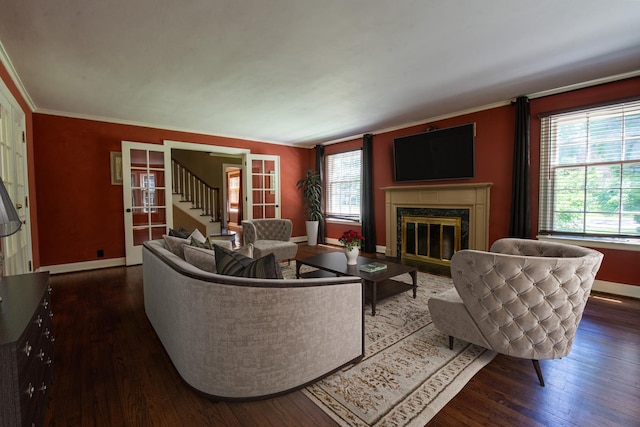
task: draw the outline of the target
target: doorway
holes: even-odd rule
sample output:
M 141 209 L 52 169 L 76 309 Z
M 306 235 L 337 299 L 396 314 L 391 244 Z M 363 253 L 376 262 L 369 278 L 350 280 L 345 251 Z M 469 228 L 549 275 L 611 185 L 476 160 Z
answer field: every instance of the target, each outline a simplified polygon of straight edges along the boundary
M 225 229 L 238 232 L 241 231 L 241 223 L 243 219 L 242 186 L 242 168 L 235 165 L 224 164 L 223 166 L 225 178 L 225 187 L 224 191 L 226 203 L 225 205 L 226 211 L 225 215 L 226 221 Z

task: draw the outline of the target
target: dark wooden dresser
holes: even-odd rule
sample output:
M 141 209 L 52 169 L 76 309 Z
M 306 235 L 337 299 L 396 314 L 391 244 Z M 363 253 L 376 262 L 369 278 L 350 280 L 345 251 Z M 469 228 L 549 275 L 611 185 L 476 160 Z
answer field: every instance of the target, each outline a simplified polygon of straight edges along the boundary
M 52 313 L 50 301 L 49 273 L 45 272 L 4 277 L 0 279 L 0 296 L 3 300 L 0 304 L 0 426 L 42 426 L 44 419 L 49 389 L 53 379 L 53 354 Z

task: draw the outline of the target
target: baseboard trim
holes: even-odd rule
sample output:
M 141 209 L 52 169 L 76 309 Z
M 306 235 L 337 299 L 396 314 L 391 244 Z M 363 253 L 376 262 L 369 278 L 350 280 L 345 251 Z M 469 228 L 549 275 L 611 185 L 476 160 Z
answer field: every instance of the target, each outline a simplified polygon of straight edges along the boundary
M 51 275 L 83 271 L 122 266 L 126 266 L 126 260 L 123 256 L 122 258 L 116 258 L 101 260 L 57 265 L 45 266 L 40 266 L 39 271 L 48 271 Z
M 342 244 L 338 239 L 332 238 L 327 238 L 325 243 L 338 246 L 342 246 Z M 376 245 L 376 253 L 379 253 L 384 254 L 386 251 L 386 247 L 384 246 Z
M 640 299 L 640 286 L 624 284 L 599 280 L 595 279 L 592 289 L 594 291 Z

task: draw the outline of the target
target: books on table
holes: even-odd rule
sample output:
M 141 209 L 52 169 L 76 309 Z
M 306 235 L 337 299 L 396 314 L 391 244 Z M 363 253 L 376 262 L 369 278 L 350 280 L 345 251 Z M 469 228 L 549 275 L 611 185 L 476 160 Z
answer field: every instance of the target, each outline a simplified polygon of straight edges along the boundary
M 360 271 L 371 273 L 381 271 L 387 269 L 387 265 L 379 262 L 374 262 L 372 263 L 364 264 L 359 267 Z

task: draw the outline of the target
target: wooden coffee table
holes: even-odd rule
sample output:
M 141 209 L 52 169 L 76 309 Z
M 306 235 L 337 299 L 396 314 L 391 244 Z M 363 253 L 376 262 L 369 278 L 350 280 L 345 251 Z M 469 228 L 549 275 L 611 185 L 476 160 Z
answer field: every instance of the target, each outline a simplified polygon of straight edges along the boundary
M 357 265 L 347 265 L 345 254 L 339 251 L 300 259 L 296 258 L 296 278 L 305 277 L 350 276 L 357 276 L 361 278 L 372 305 L 372 315 L 376 315 L 376 302 L 378 298 L 383 298 L 413 289 L 413 298 L 416 298 L 417 286 L 417 267 L 371 258 L 358 256 Z M 359 266 L 373 262 L 384 263 L 388 267 L 384 270 L 370 273 L 359 270 Z M 413 285 L 391 279 L 394 277 L 408 272 L 412 279 Z M 300 274 L 301 265 L 305 265 L 319 269 L 314 271 Z

